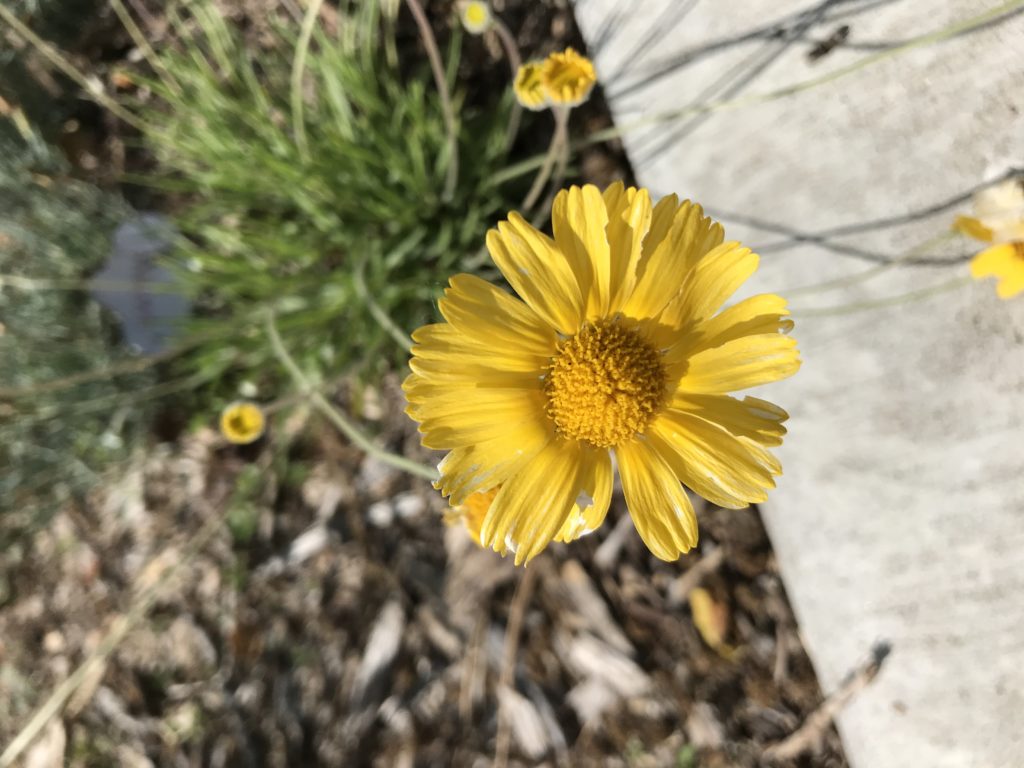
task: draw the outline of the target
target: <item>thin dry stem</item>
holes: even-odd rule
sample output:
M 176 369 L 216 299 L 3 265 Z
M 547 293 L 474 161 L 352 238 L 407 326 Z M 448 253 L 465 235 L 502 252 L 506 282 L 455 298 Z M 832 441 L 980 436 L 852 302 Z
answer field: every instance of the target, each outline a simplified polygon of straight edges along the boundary
M 525 568 L 517 586 L 510 605 L 503 650 L 502 666 L 499 678 L 498 686 L 512 688 L 514 681 L 515 662 L 518 650 L 521 626 L 532 595 L 536 579 L 541 563 L 537 561 L 532 568 Z M 502 712 L 499 705 L 495 752 L 494 768 L 503 768 L 507 766 L 511 737 L 511 721 L 507 714 Z
M 849 702 L 853 696 L 874 680 L 890 650 L 889 645 L 881 644 L 873 649 L 871 658 L 851 673 L 840 687 L 831 695 L 808 717 L 800 728 L 781 742 L 765 750 L 764 758 L 769 761 L 786 761 L 791 760 L 808 751 L 815 752 L 819 750 L 826 733 L 834 718 Z
M 568 148 L 568 125 L 570 110 L 556 108 L 552 110 L 555 120 L 555 129 L 543 164 L 539 170 L 527 195 L 520 206 L 524 214 L 533 208 L 544 189 L 550 177 L 556 161 L 567 154 Z
M 354 444 L 366 453 L 381 461 L 418 477 L 433 481 L 437 479 L 437 471 L 433 468 L 379 448 L 339 410 L 330 404 L 327 400 L 308 379 L 286 349 L 278 332 L 272 315 L 267 314 L 265 328 L 273 352 L 288 372 L 301 393 L 305 395 L 313 406 L 333 424 Z
M 440 98 L 446 127 L 449 150 L 449 161 L 443 197 L 445 201 L 451 201 L 457 183 L 459 170 L 458 149 L 458 128 L 441 55 L 428 19 L 419 0 L 406 0 L 406 3 L 413 15 L 426 50 Z
M 493 20 L 493 27 L 501 43 L 510 67 L 512 81 L 514 81 L 522 64 L 522 58 L 514 37 L 507 26 L 496 16 Z M 521 124 L 523 108 L 516 100 L 511 112 L 507 131 L 505 144 L 506 150 L 510 149 L 518 133 Z

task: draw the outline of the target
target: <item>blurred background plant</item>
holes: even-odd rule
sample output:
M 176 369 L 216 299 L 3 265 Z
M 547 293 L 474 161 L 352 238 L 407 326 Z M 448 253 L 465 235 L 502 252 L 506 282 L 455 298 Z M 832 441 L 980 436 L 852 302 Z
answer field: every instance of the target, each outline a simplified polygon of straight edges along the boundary
M 228 24 L 210 0 L 200 0 L 169 14 L 175 40 L 150 57 L 153 76 L 137 79 L 143 94 L 156 96 L 139 102 L 144 141 L 156 159 L 156 173 L 134 180 L 157 186 L 176 200 L 175 219 L 183 235 L 170 261 L 197 310 L 188 332 L 204 339 L 182 362 L 216 383 L 214 397 L 232 397 L 239 379 L 256 385 L 261 395 L 273 391 L 281 373 L 266 342 L 260 313 L 273 308 L 286 346 L 304 369 L 325 377 L 354 372 L 369 381 L 400 362 L 409 331 L 433 317 L 433 303 L 452 272 L 472 268 L 486 229 L 510 203 L 509 194 L 491 180 L 507 160 L 506 131 L 512 103 L 506 88 L 485 109 L 468 107 L 454 81 L 463 37 L 455 26 L 447 45 L 446 74 L 459 124 L 459 176 L 448 199 L 443 192 L 451 161 L 443 109 L 429 71 L 412 44 L 397 45 L 396 5 L 386 11 L 378 2 L 343 3 L 324 25 L 315 18 L 270 17 L 255 36 Z
M 0 273 L 33 281 L 0 290 L 5 328 L 0 376 L 3 440 L 0 512 L 52 506 L 86 490 L 109 464 L 125 458 L 137 437 L 153 433 L 153 416 L 171 414 L 155 436 L 166 437 L 184 425 L 213 424 L 216 412 L 240 394 L 266 402 L 284 397 L 291 386 L 266 339 L 264 318 L 272 311 L 285 346 L 315 385 L 346 380 L 372 384 L 403 363 L 410 330 L 432 319 L 435 301 L 452 272 L 480 269 L 483 234 L 523 191 L 517 181 L 493 181 L 508 164 L 512 91 L 460 84 L 463 32 L 456 20 L 441 25 L 443 68 L 458 127 L 458 174 L 451 190 L 444 189 L 453 167 L 444 108 L 417 30 L 395 2 L 310 3 L 304 16 L 293 3 L 267 3 L 268 13 L 236 19 L 216 0 L 193 0 L 165 8 L 156 32 L 120 2 L 20 0 L 8 12 L 29 22 L 46 42 L 28 40 L 8 23 L 0 56 L 1 134 Z M 83 177 L 120 187 L 136 205 L 168 212 L 177 235 L 164 263 L 194 310 L 157 361 L 132 355 L 113 317 L 84 293 L 88 277 L 101 269 L 111 253 L 111 233 L 132 211 L 120 195 L 84 183 Z M 79 165 L 78 128 L 102 108 L 78 97 L 68 72 L 79 87 L 120 105 L 123 173 L 105 168 L 102 158 Z M 104 57 L 92 39 L 130 43 L 137 55 L 118 54 L 110 66 L 82 71 L 82 49 L 93 62 Z M 14 536 L 24 522 L 7 515 L 2 528 Z
M 15 121 L 0 124 L 0 273 L 10 282 L 20 277 L 31 282 L 0 292 L 0 468 L 0 513 L 4 520 L 0 535 L 4 539 L 47 519 L 49 512 L 62 502 L 83 496 L 108 464 L 126 458 L 145 433 L 148 404 L 143 396 L 153 377 L 135 369 L 129 349 L 117 342 L 117 329 L 110 315 L 84 293 L 65 290 L 99 267 L 108 256 L 113 229 L 128 211 L 121 199 L 68 176 L 68 166 L 61 153 L 45 143 L 20 114 Z

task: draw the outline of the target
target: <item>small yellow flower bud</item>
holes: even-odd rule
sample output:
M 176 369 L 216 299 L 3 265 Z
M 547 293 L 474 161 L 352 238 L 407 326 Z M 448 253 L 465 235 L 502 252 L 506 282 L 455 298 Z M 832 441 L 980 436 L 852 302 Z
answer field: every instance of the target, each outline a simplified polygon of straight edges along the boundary
M 264 413 L 257 405 L 247 402 L 236 402 L 227 406 L 221 413 L 219 423 L 221 434 L 231 443 L 241 445 L 253 443 L 263 435 L 266 421 Z

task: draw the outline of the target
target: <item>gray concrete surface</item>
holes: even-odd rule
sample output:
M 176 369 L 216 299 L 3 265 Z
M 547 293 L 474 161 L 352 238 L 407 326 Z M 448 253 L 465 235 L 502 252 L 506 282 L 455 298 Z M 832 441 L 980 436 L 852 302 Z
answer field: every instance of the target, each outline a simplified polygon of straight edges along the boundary
M 901 265 L 839 290 L 792 297 L 805 367 L 794 379 L 759 393 L 791 410 L 790 437 L 781 452 L 786 474 L 764 510 L 785 581 L 824 689 L 831 692 L 879 639 L 891 640 L 894 650 L 878 679 L 843 712 L 838 724 L 854 768 L 957 767 L 1024 767 L 1024 298 L 1001 303 L 991 283 L 964 285 L 920 301 L 847 314 L 818 314 L 806 310 L 870 301 L 932 286 L 968 272 L 960 265 Z M 725 221 L 727 235 L 761 251 L 763 266 L 750 292 L 778 292 L 866 270 L 947 230 L 954 214 L 970 210 L 962 194 L 1024 161 L 1024 16 L 1015 14 L 972 33 L 886 58 L 839 80 L 768 102 L 723 108 L 692 120 L 632 132 L 624 139 L 639 181 L 661 195 L 672 191 L 699 201 Z M 846 66 L 888 44 L 937 30 L 997 6 L 996 2 L 750 0 L 728 4 L 703 0 L 580 0 L 575 9 L 619 125 L 703 101 L 763 94 Z M 847 24 L 847 44 L 811 62 L 809 52 Z M 930 256 L 957 258 L 973 248 L 966 240 L 951 240 L 929 249 Z

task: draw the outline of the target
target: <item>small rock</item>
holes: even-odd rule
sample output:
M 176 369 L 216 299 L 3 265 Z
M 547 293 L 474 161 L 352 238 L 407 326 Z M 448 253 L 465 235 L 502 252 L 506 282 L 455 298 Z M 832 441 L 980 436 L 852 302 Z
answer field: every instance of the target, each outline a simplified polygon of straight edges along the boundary
M 289 550 L 288 558 L 289 564 L 296 565 L 309 559 L 325 549 L 329 541 L 329 533 L 323 525 L 315 525 L 299 535 L 293 542 Z
M 384 675 L 390 667 L 400 648 L 405 625 L 405 614 L 400 604 L 393 600 L 384 605 L 376 619 L 367 641 L 352 690 L 352 702 L 358 706 L 365 703 L 373 695 L 376 684 Z
M 513 739 L 521 751 L 532 760 L 539 760 L 550 750 L 551 746 L 543 719 L 531 701 L 508 686 L 500 685 L 497 690 L 500 717 L 508 719 Z
M 698 749 L 720 749 L 725 742 L 725 734 L 723 726 L 717 716 L 713 707 L 705 702 L 697 702 L 686 721 L 685 728 L 691 744 Z
M 64 764 L 66 744 L 66 733 L 61 719 L 55 717 L 46 727 L 42 734 L 27 751 L 24 764 L 25 768 L 61 768 Z
M 66 648 L 66 643 L 62 634 L 58 630 L 53 630 L 45 634 L 43 641 L 43 647 L 46 652 L 52 654 L 61 653 Z
M 425 512 L 427 504 L 420 495 L 413 492 L 405 492 L 396 497 L 394 501 L 394 506 L 399 518 L 404 519 L 409 519 L 417 517 Z
M 367 511 L 367 518 L 370 524 L 379 528 L 384 528 L 388 527 L 393 523 L 394 517 L 394 510 L 390 503 L 385 501 L 379 501 L 370 505 Z
M 195 624 L 190 617 L 180 616 L 173 621 L 166 634 L 166 650 L 172 665 L 176 668 L 197 673 L 215 668 L 217 663 L 216 649 L 204 631 Z
M 359 484 L 372 496 L 378 498 L 390 496 L 396 483 L 401 478 L 401 471 L 370 456 L 366 456 L 362 462 L 359 474 Z

